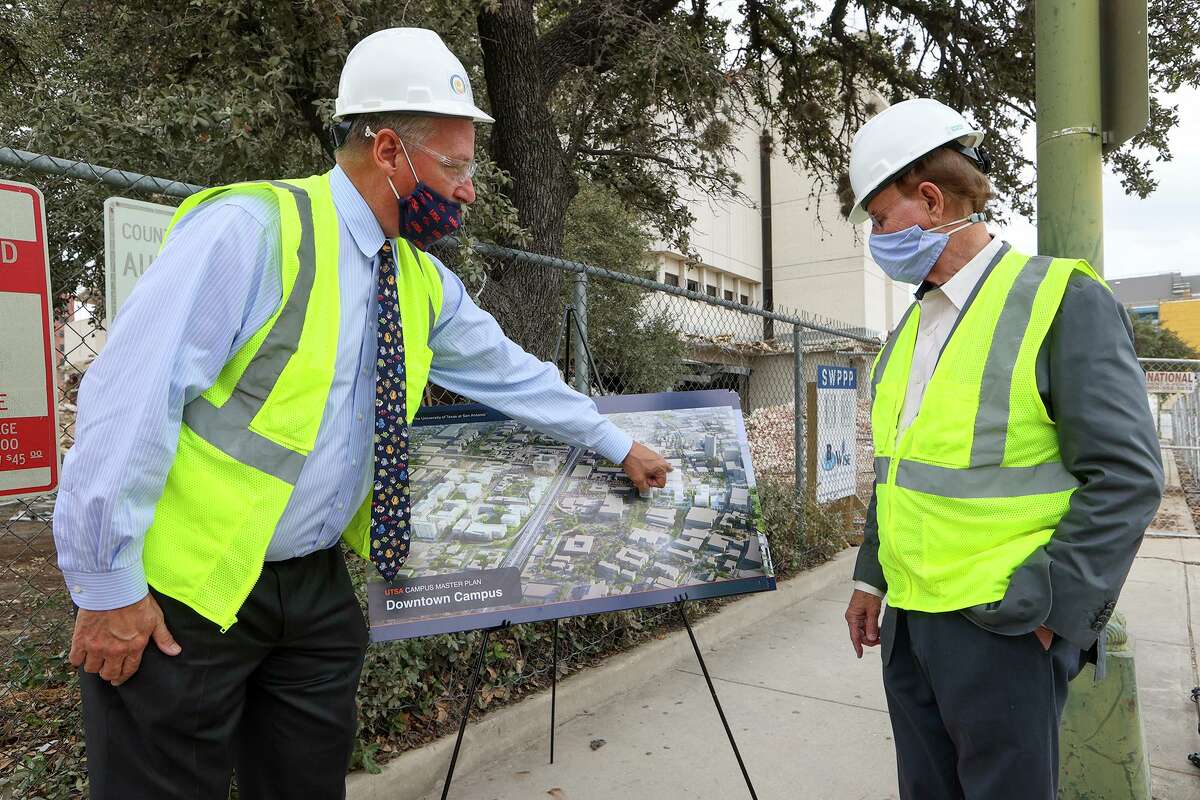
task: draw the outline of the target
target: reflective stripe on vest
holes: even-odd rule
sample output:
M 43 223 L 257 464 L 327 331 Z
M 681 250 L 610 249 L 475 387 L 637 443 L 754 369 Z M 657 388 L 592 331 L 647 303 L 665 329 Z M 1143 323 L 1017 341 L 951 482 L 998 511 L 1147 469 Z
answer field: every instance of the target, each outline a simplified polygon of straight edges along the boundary
M 185 407 L 176 453 L 143 546 L 143 564 L 149 584 L 227 630 L 261 573 L 264 555 L 320 429 L 333 380 L 340 327 L 339 225 L 327 174 L 294 181 L 273 181 L 222 187 L 195 195 L 181 205 L 170 227 L 201 204 L 228 192 L 270 196 L 280 212 L 281 306 L 227 362 L 213 386 Z M 440 274 L 428 256 L 410 248 L 397 250 L 397 293 L 406 340 L 405 364 L 410 419 L 418 410 L 433 356 L 427 340 L 441 310 L 442 292 Z M 370 492 L 342 535 L 361 554 L 367 546 Z
M 316 262 L 311 201 L 306 191 L 280 181 L 269 181 L 270 185 L 290 192 L 296 203 L 300 227 L 297 255 L 299 267 L 293 287 L 280 313 L 240 378 L 229 399 L 219 409 L 203 395 L 190 402 L 184 409 L 183 422 L 204 440 L 236 460 L 294 485 L 305 463 L 306 455 L 279 444 L 251 430 L 250 425 L 276 384 L 286 364 L 298 348 L 316 272 Z
M 880 556 L 893 606 L 925 611 L 948 611 L 1002 598 L 1011 571 L 1050 537 L 1080 482 L 1062 465 L 1053 421 L 1047 416 L 1036 387 L 1035 361 L 1073 272 L 1099 279 L 1084 262 L 1058 261 L 1003 251 L 982 278 L 971 303 L 962 312 L 929 383 L 916 418 L 907 430 L 899 430 L 920 320 L 919 305 L 912 306 L 878 358 L 872 374 L 875 463 L 881 543 Z

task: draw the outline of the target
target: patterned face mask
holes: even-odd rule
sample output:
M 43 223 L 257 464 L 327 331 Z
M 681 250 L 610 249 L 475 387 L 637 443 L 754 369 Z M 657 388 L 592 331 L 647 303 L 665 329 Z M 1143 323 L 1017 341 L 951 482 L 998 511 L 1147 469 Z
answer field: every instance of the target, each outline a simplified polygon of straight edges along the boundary
M 407 197 L 401 198 L 389 176 L 388 182 L 399 204 L 400 216 L 400 236 L 423 250 L 442 238 L 458 231 L 462 223 L 462 210 L 460 205 L 431 188 L 417 176 L 402 140 L 400 141 L 403 152 L 417 182 L 413 190 Z

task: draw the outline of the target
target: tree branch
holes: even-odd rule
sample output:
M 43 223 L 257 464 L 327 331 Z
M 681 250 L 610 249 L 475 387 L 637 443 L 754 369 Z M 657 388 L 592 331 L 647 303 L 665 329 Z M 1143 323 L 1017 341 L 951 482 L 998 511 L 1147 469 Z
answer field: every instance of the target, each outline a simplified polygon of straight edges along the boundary
M 679 4 L 682 0 L 617 0 L 606 4 L 582 3 L 553 28 L 541 36 L 538 47 L 540 65 L 544 72 L 546 88 L 551 88 L 573 67 L 593 66 L 599 73 L 608 68 L 611 62 L 602 46 L 603 33 L 619 40 L 630 30 L 633 22 L 657 23 Z

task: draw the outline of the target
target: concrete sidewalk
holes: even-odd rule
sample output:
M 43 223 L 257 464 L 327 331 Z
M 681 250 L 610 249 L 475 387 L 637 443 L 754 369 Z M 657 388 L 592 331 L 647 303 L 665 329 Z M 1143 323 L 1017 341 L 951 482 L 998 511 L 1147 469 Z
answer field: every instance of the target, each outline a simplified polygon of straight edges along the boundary
M 854 550 L 823 568 L 822 585 L 791 605 L 778 609 L 765 621 L 717 643 L 700 638 L 711 673 L 760 798 L 806 798 L 838 800 L 897 798 L 894 753 L 881 683 L 878 648 L 859 661 L 852 656 L 843 619 Z M 610 700 L 567 716 L 560 713 L 574 681 L 560 684 L 556 765 L 549 765 L 546 732 L 514 741 L 499 760 L 465 769 L 456 776 L 450 797 L 474 800 L 524 800 L 547 797 L 570 800 L 728 798 L 749 797 L 693 654 L 676 652 L 675 663 L 631 677 L 626 670 L 619 685 L 608 686 Z M 1200 772 L 1186 761 L 1187 752 L 1200 750 L 1196 707 L 1188 697 L 1197 682 L 1195 642 L 1200 630 L 1200 540 L 1193 529 L 1147 538 L 1121 600 L 1136 651 L 1139 691 L 1157 800 L 1200 799 Z
M 894 798 L 895 766 L 876 648 L 858 662 L 851 651 L 843 618 L 854 551 L 842 554 L 820 590 L 761 624 L 714 646 L 698 634 L 708 667 L 760 798 Z M 639 684 L 623 686 L 613 700 L 568 718 L 559 716 L 555 765 L 549 766 L 547 738 L 516 744 L 504 758 L 455 777 L 450 797 L 477 800 L 524 800 L 541 797 L 575 800 L 718 798 L 749 796 L 694 655 L 690 653 Z M 572 688 L 567 680 L 559 688 L 560 701 Z

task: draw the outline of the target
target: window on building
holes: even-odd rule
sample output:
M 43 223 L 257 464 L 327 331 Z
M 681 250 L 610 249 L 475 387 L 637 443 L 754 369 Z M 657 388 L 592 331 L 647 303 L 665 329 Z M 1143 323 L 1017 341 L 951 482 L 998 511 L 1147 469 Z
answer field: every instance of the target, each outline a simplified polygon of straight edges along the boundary
M 687 290 L 693 292 L 699 292 L 699 285 L 697 281 L 688 279 L 687 282 Z
M 706 285 L 706 294 L 711 297 L 718 297 L 718 287 L 711 285 Z
M 740 303 L 743 305 L 750 305 L 750 297 L 746 294 L 740 294 Z
M 733 302 L 736 294 L 731 290 L 724 290 L 724 300 Z
M 665 283 L 670 286 L 677 287 L 680 285 L 679 280 L 679 276 L 675 274 L 667 272 L 669 273 L 665 273 L 664 278 Z

